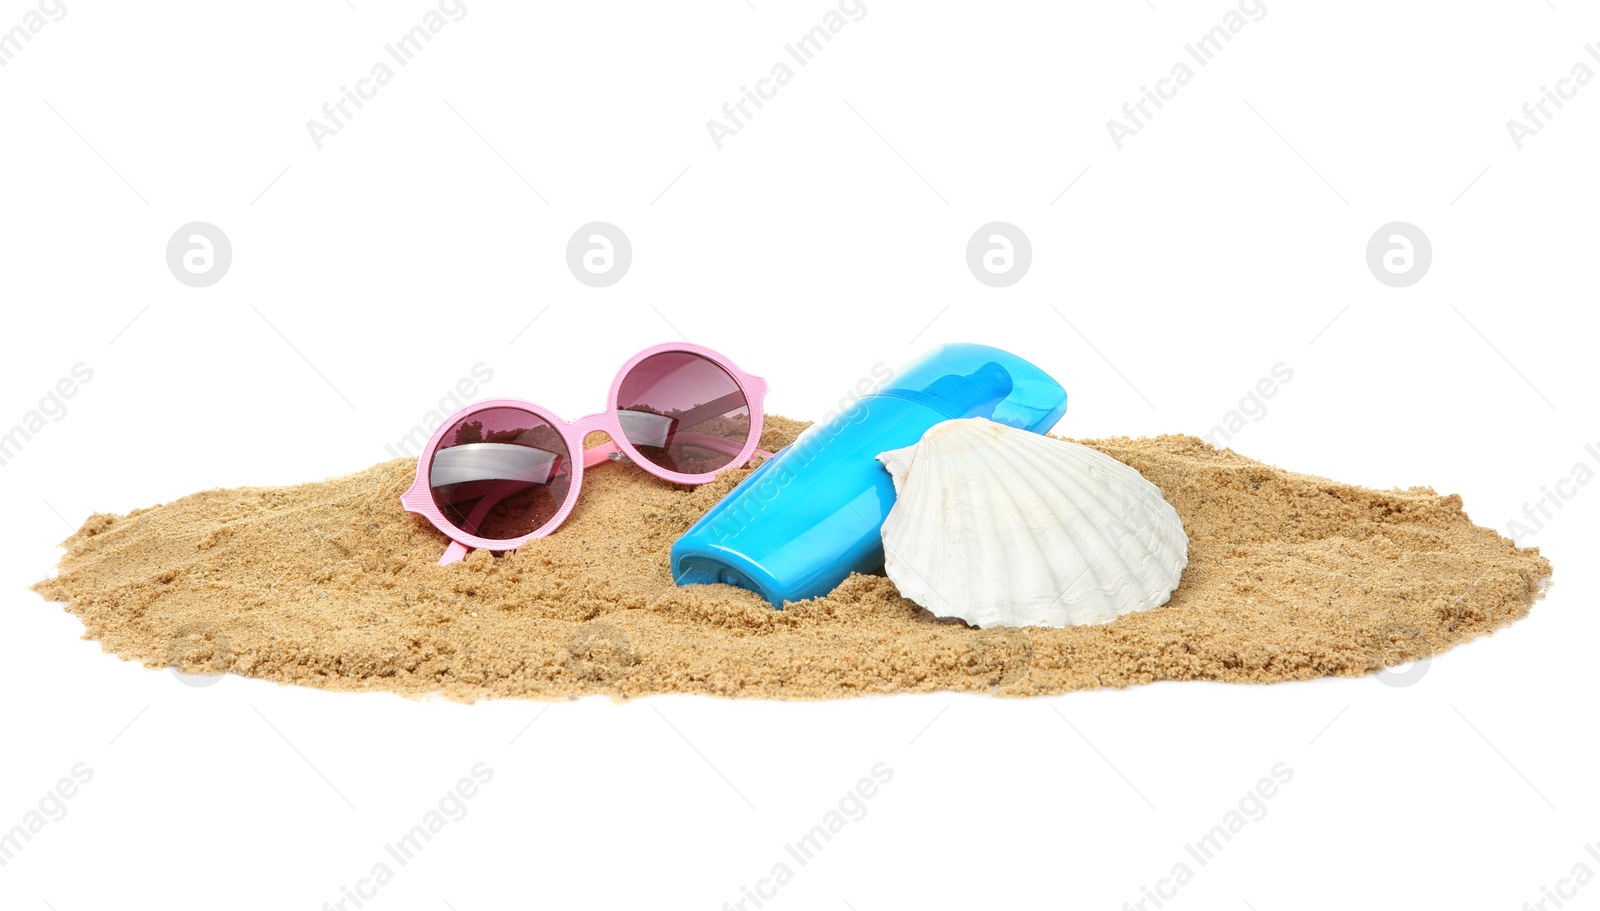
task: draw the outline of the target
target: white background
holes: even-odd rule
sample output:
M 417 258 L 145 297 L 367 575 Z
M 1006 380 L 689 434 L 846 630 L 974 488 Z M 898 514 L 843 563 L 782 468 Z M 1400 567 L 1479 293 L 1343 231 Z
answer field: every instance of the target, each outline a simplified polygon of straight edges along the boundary
M 1600 444 L 1593 393 L 1600 86 L 1587 85 L 1519 152 L 1504 125 L 1600 42 L 1600 15 L 1572 1 L 1294 6 L 1274 0 L 1120 152 L 1104 126 L 1230 9 L 1225 3 L 915 4 L 874 0 L 719 152 L 704 126 L 830 9 L 825 3 L 497 4 L 475 0 L 318 152 L 305 127 L 430 8 L 424 3 L 130 4 L 73 0 L 0 71 L 0 287 L 5 305 L 0 424 L 8 427 L 79 361 L 95 372 L 66 413 L 3 467 L 0 828 L 12 826 L 79 761 L 95 778 L 0 873 L 5 908 L 173 907 L 318 908 L 338 899 L 478 761 L 495 778 L 367 907 L 463 910 L 550 906 L 721 908 L 759 880 L 878 761 L 895 773 L 867 809 L 767 903 L 769 908 L 1124 907 L 1183 860 L 1196 870 L 1170 908 L 1344 908 L 1379 894 L 1392 906 L 1518 908 L 1569 874 L 1595 839 L 1593 642 L 1599 485 L 1585 486 L 1532 540 L 1556 563 L 1555 587 L 1524 622 L 1436 658 L 1417 685 L 1397 689 L 1370 678 L 1260 687 L 1184 683 L 1020 701 L 935 695 L 789 705 L 690 698 L 473 705 L 327 693 L 235 678 L 201 689 L 103 654 L 74 617 L 25 590 L 54 567 L 57 543 L 91 513 L 149 506 L 210 486 L 299 483 L 368 467 L 479 360 L 495 371 L 482 393 L 533 398 L 573 417 L 598 409 L 617 364 L 646 345 L 683 336 L 719 349 L 772 382 L 771 411 L 814 418 L 872 369 L 946 340 L 987 341 L 1031 358 L 1064 381 L 1073 399 L 1059 431 L 1078 437 L 1207 432 L 1278 361 L 1295 377 L 1231 446 L 1264 462 L 1360 484 L 1459 491 L 1473 520 L 1502 530 Z M 612 221 L 633 240 L 632 269 L 611 288 L 586 288 L 567 271 L 563 250 L 576 226 Z M 1032 269 L 1011 288 L 987 288 L 967 271 L 963 249 L 978 224 L 1013 222 L 1032 239 Z M 231 271 L 208 289 L 180 285 L 163 260 L 168 236 L 192 220 L 221 226 L 234 245 Z M 1399 219 L 1427 231 L 1435 259 L 1419 284 L 1391 289 L 1368 272 L 1363 250 L 1377 226 Z M 1182 852 L 1279 761 L 1294 779 L 1204 868 Z M 4 0 L 0 30 L 21 22 L 30 4 Z

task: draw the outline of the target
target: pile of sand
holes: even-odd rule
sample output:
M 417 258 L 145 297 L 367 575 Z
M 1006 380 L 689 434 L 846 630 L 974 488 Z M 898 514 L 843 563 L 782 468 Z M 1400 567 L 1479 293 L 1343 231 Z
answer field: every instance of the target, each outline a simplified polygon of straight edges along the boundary
M 805 699 L 907 691 L 964 690 L 1026 695 L 1184 679 L 1262 682 L 1364 674 L 1448 649 L 1525 616 L 1552 572 L 1548 561 L 1466 518 L 1460 498 L 1421 488 L 1381 492 L 1282 471 L 1184 436 L 1082 441 L 1131 465 L 1160 487 L 1182 517 L 1191 540 L 1190 563 L 1169 605 L 1095 628 L 980 630 L 930 617 L 881 577 L 853 576 L 829 597 L 774 610 L 754 594 L 725 586 L 675 587 L 667 556 L 672 542 L 749 472 L 741 469 L 699 489 L 673 486 L 627 464 L 611 463 L 586 472 L 580 504 L 558 533 L 500 557 L 479 550 L 464 564 L 436 566 L 447 540 L 425 521 L 402 511 L 397 498 L 413 479 L 415 462 L 397 459 L 348 476 L 296 487 L 211 490 L 124 516 L 97 514 L 67 541 L 58 577 L 34 586 L 46 598 L 64 601 L 108 653 L 196 673 L 231 673 L 333 689 L 552 699 L 598 693 L 627 697 L 666 692 Z M 804 424 L 770 417 L 762 447 L 774 450 L 792 440 Z

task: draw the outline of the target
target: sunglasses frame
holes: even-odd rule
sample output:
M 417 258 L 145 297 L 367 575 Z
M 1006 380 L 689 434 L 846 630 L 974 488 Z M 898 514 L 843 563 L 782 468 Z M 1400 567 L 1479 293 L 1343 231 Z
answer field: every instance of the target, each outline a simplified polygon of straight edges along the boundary
M 621 367 L 611 385 L 606 410 L 568 423 L 544 407 L 518 399 L 490 399 L 468 405 L 444 421 L 433 433 L 419 458 L 416 479 L 400 499 L 405 511 L 425 517 L 453 542 L 440 560 L 441 565 L 460 561 L 471 548 L 500 552 L 514 550 L 528 541 L 550 535 L 562 525 L 575 506 L 581 490 L 584 470 L 611 459 L 617 452 L 655 476 L 673 483 L 692 485 L 709 482 L 722 472 L 746 464 L 755 454 L 770 455 L 757 448 L 764 428 L 763 402 L 769 386 L 764 379 L 744 371 L 726 357 L 711 349 L 687 343 L 665 343 L 638 352 Z M 511 408 L 526 411 L 542 420 L 559 433 L 567 447 L 571 473 L 568 493 L 559 510 L 545 523 L 527 535 L 512 539 L 488 539 L 469 534 L 453 525 L 434 502 L 429 476 L 434 457 L 447 431 L 474 413 L 497 408 Z M 736 383 L 746 400 L 751 420 L 751 431 L 743 446 L 727 465 L 708 473 L 685 474 L 664 469 L 642 456 L 624 434 L 617 401 L 623 381 L 646 359 L 664 353 L 694 354 L 717 365 Z M 611 441 L 585 451 L 584 439 L 593 432 L 605 432 Z

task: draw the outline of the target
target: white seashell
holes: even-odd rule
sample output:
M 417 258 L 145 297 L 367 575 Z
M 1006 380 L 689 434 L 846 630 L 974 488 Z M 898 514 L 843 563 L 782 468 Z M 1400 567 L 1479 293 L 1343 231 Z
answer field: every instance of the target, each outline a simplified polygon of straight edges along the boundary
M 898 497 L 882 528 L 887 574 L 903 595 L 940 617 L 956 617 L 976 626 L 1062 626 L 1106 623 L 1125 613 L 1151 609 L 1167 603 L 1186 565 L 1188 540 L 1179 516 L 1154 485 L 1129 466 L 1088 447 L 977 418 L 945 421 L 930 428 L 917 444 L 878 455 L 892 476 Z

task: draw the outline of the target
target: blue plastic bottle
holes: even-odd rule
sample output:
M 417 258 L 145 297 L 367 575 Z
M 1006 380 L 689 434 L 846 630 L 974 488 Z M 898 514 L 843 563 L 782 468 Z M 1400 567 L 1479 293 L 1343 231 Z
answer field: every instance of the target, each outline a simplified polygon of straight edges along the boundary
M 828 594 L 852 572 L 875 573 L 883 568 L 881 527 L 895 499 L 891 476 L 876 459 L 878 453 L 916 443 L 932 425 L 950 419 L 979 417 L 1040 433 L 1048 432 L 1066 411 L 1066 393 L 1055 380 L 1027 361 L 999 349 L 975 344 L 953 344 L 939 347 L 901 369 L 877 391 L 860 398 L 836 418 L 813 426 L 755 471 L 682 536 L 671 549 L 671 569 L 678 585 L 724 583 L 756 591 L 774 606 Z

